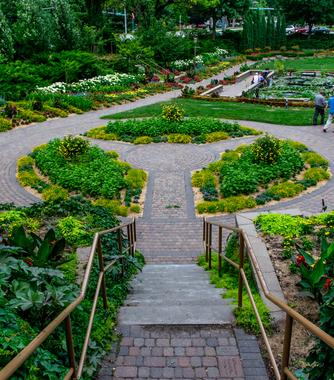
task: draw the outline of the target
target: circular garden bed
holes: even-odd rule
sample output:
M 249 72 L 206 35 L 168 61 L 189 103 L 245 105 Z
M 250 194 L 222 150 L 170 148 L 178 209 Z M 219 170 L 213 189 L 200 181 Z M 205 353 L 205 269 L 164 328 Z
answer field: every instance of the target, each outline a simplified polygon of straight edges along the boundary
M 149 118 L 142 120 L 133 120 L 109 122 L 107 126 L 95 128 L 86 133 L 86 136 L 99 139 L 124 141 L 136 144 L 144 144 L 164 142 L 173 143 L 194 143 L 198 144 L 207 143 L 238 137 L 261 134 L 262 133 L 254 129 L 242 126 L 235 122 L 231 123 L 205 117 L 201 118 L 184 118 L 184 111 L 176 105 L 164 106 L 161 117 Z
M 328 161 L 317 153 L 310 151 L 305 145 L 293 141 L 277 139 L 269 135 L 258 138 L 252 145 L 242 145 L 232 151 L 227 151 L 221 155 L 220 161 L 211 164 L 202 170 L 192 174 L 192 184 L 195 189 L 195 197 L 196 209 L 199 214 L 230 213 L 244 209 L 248 209 L 271 202 L 294 197 L 329 179 Z
M 131 168 L 129 164 L 118 160 L 118 154 L 113 151 L 106 152 L 95 146 L 91 146 L 89 142 L 79 137 L 67 136 L 63 140 L 57 139 L 52 140 L 47 144 L 37 147 L 27 156 L 22 157 L 18 162 L 18 168 L 17 177 L 21 185 L 31 190 L 36 194 L 40 194 L 45 201 L 53 202 L 66 199 L 71 195 L 80 193 L 92 200 L 93 203 L 112 209 L 118 215 L 127 216 L 129 212 L 140 213 L 143 200 L 142 190 L 147 180 L 147 175 L 143 170 Z

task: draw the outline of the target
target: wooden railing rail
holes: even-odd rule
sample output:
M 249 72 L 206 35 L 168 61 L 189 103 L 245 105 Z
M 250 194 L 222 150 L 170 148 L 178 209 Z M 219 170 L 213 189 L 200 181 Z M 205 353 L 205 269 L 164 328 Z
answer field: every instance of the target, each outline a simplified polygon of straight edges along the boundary
M 108 309 L 107 289 L 106 288 L 105 275 L 109 269 L 119 261 L 122 261 L 126 255 L 134 256 L 136 248 L 136 223 L 134 218 L 133 220 L 116 227 L 96 233 L 93 241 L 79 295 L 74 301 L 70 304 L 52 321 L 15 357 L 0 371 L 0 380 L 5 380 L 12 376 L 48 337 L 65 321 L 65 325 L 67 348 L 69 363 L 69 369 L 63 380 L 72 379 L 80 379 L 84 370 L 84 366 L 96 309 L 99 296 L 102 296 L 104 309 Z M 80 359 L 78 365 L 76 363 L 71 324 L 71 314 L 85 298 L 96 253 L 98 257 L 99 269 L 99 274 L 88 325 L 86 332 L 85 339 L 81 350 Z M 101 243 L 101 237 L 111 233 L 116 233 L 118 241 L 118 254 L 116 258 L 111 261 L 105 266 Z M 126 244 L 124 244 L 123 234 L 126 234 Z
M 290 350 L 291 344 L 293 321 L 299 322 L 304 328 L 317 337 L 333 349 L 334 349 L 334 338 L 297 312 L 280 299 L 269 292 L 268 288 L 259 266 L 257 259 L 247 236 L 242 229 L 233 227 L 215 222 L 207 221 L 204 217 L 203 222 L 203 242 L 206 260 L 211 270 L 212 266 L 212 249 L 217 250 L 218 256 L 218 271 L 220 276 L 223 276 L 222 269 L 222 259 L 235 267 L 239 272 L 238 299 L 238 307 L 242 307 L 243 299 L 243 287 L 245 287 L 257 320 L 259 324 L 261 334 L 263 338 L 274 373 L 277 380 L 285 380 L 288 378 L 294 380 L 298 380 L 289 369 Z M 244 268 L 244 262 L 246 254 L 252 265 L 253 271 L 257 278 L 261 288 L 266 298 L 286 313 L 286 319 L 284 333 L 283 353 L 280 371 L 274 356 L 264 327 L 253 296 Z M 235 262 L 223 255 L 222 246 L 223 229 L 236 232 L 239 238 L 239 264 Z M 218 228 L 217 240 L 217 245 L 215 248 L 212 243 L 213 233 L 213 226 Z

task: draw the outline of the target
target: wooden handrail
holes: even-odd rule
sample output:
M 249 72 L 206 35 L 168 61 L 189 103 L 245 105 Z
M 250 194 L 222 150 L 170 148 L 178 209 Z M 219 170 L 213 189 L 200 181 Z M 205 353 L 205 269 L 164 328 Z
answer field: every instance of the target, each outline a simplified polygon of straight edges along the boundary
M 211 268 L 211 252 L 213 248 L 212 243 L 212 226 L 219 227 L 218 240 L 218 263 L 220 268 L 222 259 L 235 267 L 239 272 L 238 302 L 238 306 L 242 308 L 242 301 L 243 293 L 242 289 L 244 284 L 249 297 L 251 304 L 260 327 L 260 330 L 277 380 L 286 380 L 288 376 L 291 380 L 298 380 L 288 368 L 290 353 L 290 348 L 291 342 L 293 321 L 299 322 L 304 328 L 317 337 L 333 349 L 334 349 L 334 338 L 290 307 L 286 303 L 270 292 L 260 269 L 258 262 L 246 233 L 240 228 L 236 228 L 215 222 L 211 222 L 203 218 L 203 242 L 206 260 Z M 245 251 L 251 262 L 253 271 L 257 277 L 261 288 L 266 298 L 286 313 L 285 335 L 284 340 L 282 362 L 282 368 L 280 372 L 275 359 L 259 313 L 251 291 L 247 277 L 243 268 L 243 256 Z M 221 243 L 222 236 L 221 229 L 225 228 L 231 231 L 238 232 L 240 247 L 239 251 L 240 263 L 236 263 L 222 254 Z
M 63 379 L 80 379 L 83 371 L 88 345 L 98 299 L 101 289 L 104 307 L 106 310 L 108 306 L 105 278 L 105 273 L 120 260 L 124 258 L 124 252 L 129 251 L 129 254 L 134 255 L 136 247 L 136 227 L 135 218 L 131 221 L 116 227 L 96 233 L 94 237 L 80 291 L 78 297 L 70 304 L 54 319 L 17 355 L 0 371 L 0 380 L 5 380 L 12 376 L 36 350 L 56 329 L 66 319 L 66 329 L 67 347 L 70 365 L 71 367 Z M 80 358 L 78 369 L 76 371 L 75 364 L 74 350 L 70 318 L 71 314 L 85 298 L 96 251 L 98 255 L 100 271 L 92 307 L 88 326 Z M 118 247 L 118 257 L 113 259 L 110 263 L 105 266 L 101 246 L 100 238 L 109 233 L 121 231 L 127 226 L 127 235 L 128 246 L 124 251 L 123 247 Z

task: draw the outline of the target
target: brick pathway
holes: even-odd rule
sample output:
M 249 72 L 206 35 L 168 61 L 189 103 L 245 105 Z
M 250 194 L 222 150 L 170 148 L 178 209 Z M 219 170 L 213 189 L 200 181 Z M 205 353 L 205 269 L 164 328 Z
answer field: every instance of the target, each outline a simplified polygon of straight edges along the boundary
M 125 326 L 118 329 L 123 336 L 119 349 L 119 355 L 112 353 L 105 358 L 98 380 L 149 379 L 187 379 L 264 380 L 268 379 L 265 368 L 258 345 L 254 336 L 246 334 L 240 329 L 229 329 L 217 326 Z

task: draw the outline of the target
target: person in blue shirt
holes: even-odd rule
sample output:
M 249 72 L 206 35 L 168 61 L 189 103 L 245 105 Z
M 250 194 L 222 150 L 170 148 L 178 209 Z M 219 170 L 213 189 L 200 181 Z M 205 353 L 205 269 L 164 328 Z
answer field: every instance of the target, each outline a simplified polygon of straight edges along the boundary
M 333 95 L 329 98 L 328 103 L 328 108 L 329 110 L 328 119 L 323 129 L 323 132 L 327 132 L 327 130 L 332 123 L 333 125 L 334 119 L 334 95 Z

